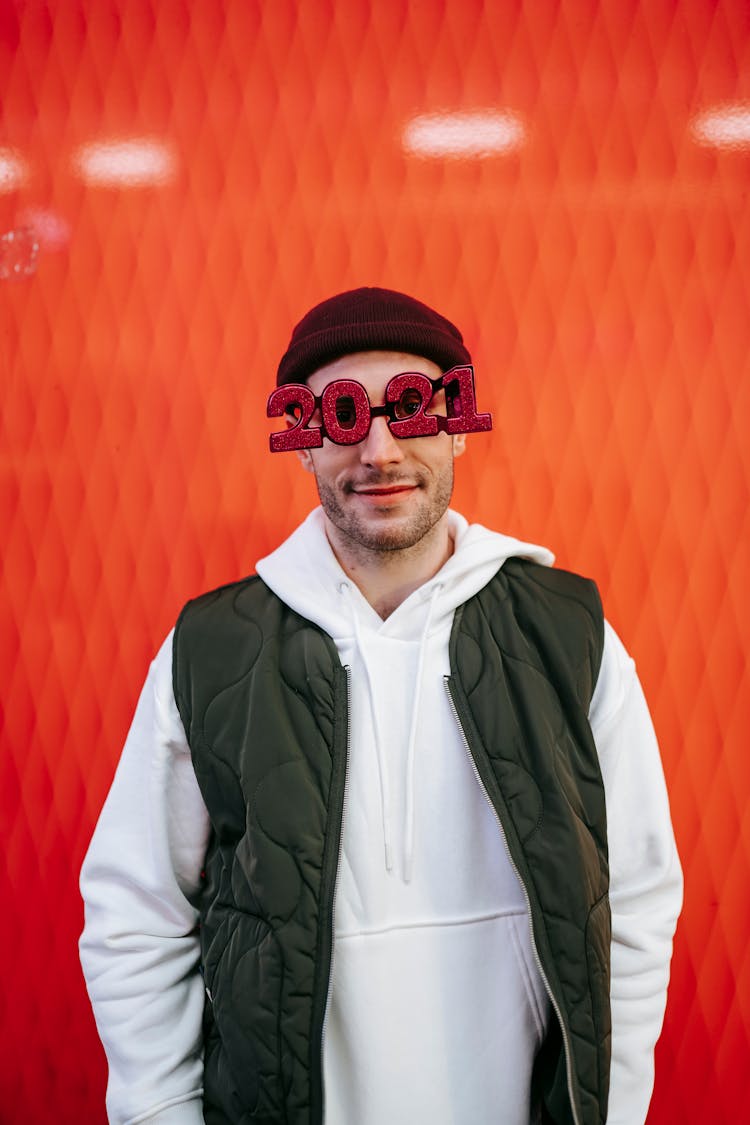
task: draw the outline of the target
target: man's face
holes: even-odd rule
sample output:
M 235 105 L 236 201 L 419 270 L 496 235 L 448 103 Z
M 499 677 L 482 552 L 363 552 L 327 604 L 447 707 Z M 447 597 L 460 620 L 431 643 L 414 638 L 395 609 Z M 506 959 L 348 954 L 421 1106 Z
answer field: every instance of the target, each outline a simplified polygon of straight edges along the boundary
M 298 452 L 304 467 L 314 473 L 322 507 L 331 524 L 351 547 L 379 553 L 411 548 L 421 541 L 441 519 L 449 504 L 453 487 L 453 459 L 464 450 L 465 435 L 439 435 L 401 440 L 393 436 L 384 417 L 374 417 L 366 438 L 354 445 L 337 445 L 324 438 L 322 447 Z M 406 372 L 420 372 L 432 380 L 439 378 L 442 370 L 428 359 L 408 354 L 376 351 L 347 355 L 322 367 L 310 376 L 306 383 L 317 397 L 332 380 L 346 378 L 362 383 L 373 406 L 383 405 L 386 385 L 393 376 Z M 445 413 L 445 392 L 437 393 L 428 412 Z

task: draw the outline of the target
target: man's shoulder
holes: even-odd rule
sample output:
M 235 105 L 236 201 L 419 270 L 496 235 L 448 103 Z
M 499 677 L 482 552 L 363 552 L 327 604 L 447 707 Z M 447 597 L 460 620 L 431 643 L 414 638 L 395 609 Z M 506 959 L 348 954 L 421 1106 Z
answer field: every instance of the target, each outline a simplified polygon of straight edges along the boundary
M 505 614 L 500 605 L 506 602 L 514 619 L 527 625 L 550 627 L 554 633 L 576 631 L 582 626 L 595 638 L 596 645 L 600 650 L 603 644 L 604 614 L 598 587 L 592 579 L 563 568 L 550 566 L 524 557 L 512 557 L 505 561 L 487 585 L 475 596 L 478 603 L 491 619 L 499 610 L 501 619 Z
M 515 557 L 505 561 L 492 580 L 465 606 L 455 629 L 453 641 L 456 659 L 468 666 L 472 652 L 479 658 L 477 638 L 484 637 L 506 654 L 528 664 L 531 649 L 539 655 L 534 658 L 541 669 L 555 669 L 556 683 L 572 675 L 587 706 L 597 679 L 604 645 L 604 617 L 598 589 L 592 580 L 565 569 L 543 565 L 532 560 Z M 465 637 L 474 641 L 466 648 Z
M 232 632 L 238 628 L 245 628 L 249 622 L 260 624 L 271 614 L 274 618 L 287 607 L 269 588 L 259 575 L 253 574 L 204 592 L 189 600 L 182 608 L 175 626 L 175 639 L 178 644 L 182 638 L 198 634 L 205 637 L 218 633 Z
M 230 606 L 247 597 L 262 595 L 263 591 L 270 593 L 260 577 L 256 574 L 251 574 L 203 592 L 189 599 L 182 608 L 178 620 L 178 624 L 184 616 L 204 613 L 215 607 L 223 605 Z
M 573 571 L 557 566 L 550 566 L 524 557 L 513 557 L 506 560 L 497 575 L 504 575 L 509 585 L 514 585 L 524 589 L 532 596 L 536 593 L 540 596 L 550 594 L 573 599 L 592 609 L 598 616 L 602 614 L 601 600 L 596 582 L 592 579 Z
M 277 633 L 287 635 L 303 628 L 312 628 L 319 632 L 318 627 L 294 610 L 270 588 L 260 575 L 252 574 L 203 593 L 191 599 L 183 607 L 175 624 L 174 643 L 178 648 L 186 644 L 211 642 L 217 638 L 228 643 L 233 637 L 246 643 L 248 634 L 255 632 L 267 636 Z

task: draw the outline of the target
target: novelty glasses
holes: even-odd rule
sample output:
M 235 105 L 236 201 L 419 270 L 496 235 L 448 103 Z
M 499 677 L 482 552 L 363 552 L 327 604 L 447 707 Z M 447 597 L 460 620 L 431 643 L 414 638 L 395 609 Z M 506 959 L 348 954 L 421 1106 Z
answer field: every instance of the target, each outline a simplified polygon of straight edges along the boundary
M 278 452 L 321 447 L 324 437 L 339 445 L 351 445 L 362 441 L 369 433 L 372 417 L 385 416 L 391 434 L 400 439 L 437 435 L 440 431 L 453 434 L 487 431 L 492 428 L 491 414 L 477 412 L 473 366 L 456 366 L 435 380 L 415 371 L 395 375 L 386 385 L 384 405 L 373 407 L 362 384 L 352 379 L 334 380 L 326 386 L 320 396 L 315 396 L 307 385 L 294 383 L 282 385 L 272 392 L 267 402 L 267 417 L 290 415 L 295 423 L 287 429 L 270 435 L 270 450 Z M 426 412 L 438 390 L 445 390 L 446 410 L 445 415 Z M 317 409 L 321 422 L 311 422 Z

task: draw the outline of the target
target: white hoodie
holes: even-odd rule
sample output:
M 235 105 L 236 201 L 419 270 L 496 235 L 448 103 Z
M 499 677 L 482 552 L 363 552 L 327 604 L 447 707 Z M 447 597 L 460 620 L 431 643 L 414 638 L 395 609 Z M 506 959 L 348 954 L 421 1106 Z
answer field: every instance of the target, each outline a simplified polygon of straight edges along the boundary
M 326 540 L 322 511 L 317 508 L 280 548 L 257 564 L 259 576 L 288 605 L 329 632 L 350 675 L 350 754 L 335 905 L 333 967 L 323 1051 L 326 1125 L 484 1125 L 528 1125 L 535 1113 L 529 1102 L 531 1066 L 551 1013 L 535 960 L 525 896 L 507 856 L 501 827 L 478 782 L 447 695 L 448 643 L 454 610 L 482 588 L 509 556 L 522 556 L 550 566 L 551 552 L 486 530 L 450 512 L 454 552 L 438 574 L 408 597 L 384 622 L 341 569 Z M 81 875 L 87 915 L 80 953 L 110 1070 L 107 1102 L 111 1122 L 197 1125 L 201 1120 L 201 1001 L 195 902 L 210 827 L 171 690 L 171 634 L 154 662 Z M 663 1019 L 672 935 L 681 900 L 681 879 L 656 741 L 632 662 L 608 625 L 602 666 L 590 712 L 606 789 L 611 867 L 613 1049 L 609 1125 L 643 1125 L 653 1082 L 653 1047 Z

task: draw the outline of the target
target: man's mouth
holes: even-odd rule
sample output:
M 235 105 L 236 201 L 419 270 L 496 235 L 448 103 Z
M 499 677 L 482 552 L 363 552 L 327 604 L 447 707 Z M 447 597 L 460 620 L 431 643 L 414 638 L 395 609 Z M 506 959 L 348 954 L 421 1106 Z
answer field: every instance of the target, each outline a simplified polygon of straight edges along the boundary
M 410 491 L 417 486 L 413 484 L 401 484 L 370 486 L 353 486 L 352 491 L 359 495 L 378 496 L 384 496 L 395 495 Z
M 416 492 L 419 487 L 417 483 L 399 481 L 390 483 L 355 484 L 350 487 L 350 491 L 360 503 L 371 509 L 377 509 L 390 510 L 396 508 Z

